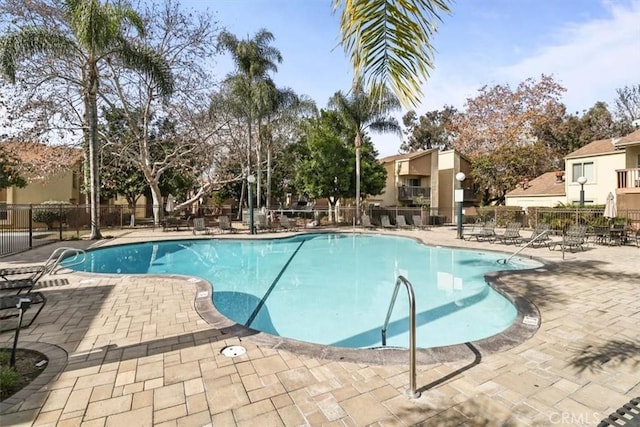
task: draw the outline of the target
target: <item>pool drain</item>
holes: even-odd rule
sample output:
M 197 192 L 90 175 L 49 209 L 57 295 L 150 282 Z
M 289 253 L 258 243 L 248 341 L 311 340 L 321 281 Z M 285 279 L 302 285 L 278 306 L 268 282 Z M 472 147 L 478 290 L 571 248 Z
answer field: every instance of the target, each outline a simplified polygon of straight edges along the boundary
M 226 347 L 221 350 L 221 354 L 226 357 L 235 357 L 243 355 L 246 353 L 246 349 L 242 346 L 239 346 L 235 345 L 237 346 L 230 346 Z

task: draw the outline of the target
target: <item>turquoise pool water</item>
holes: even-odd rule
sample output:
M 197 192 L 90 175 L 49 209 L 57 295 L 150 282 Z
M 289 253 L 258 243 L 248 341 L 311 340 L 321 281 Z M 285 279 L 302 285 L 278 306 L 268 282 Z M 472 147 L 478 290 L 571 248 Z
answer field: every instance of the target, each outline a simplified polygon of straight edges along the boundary
M 241 324 L 272 334 L 315 343 L 346 347 L 373 347 L 381 345 L 381 329 L 398 274 L 405 276 L 414 286 L 416 306 L 417 346 L 423 348 L 462 343 L 492 336 L 508 328 L 515 320 L 517 313 L 514 305 L 484 282 L 484 274 L 490 271 L 539 267 L 540 263 L 516 258 L 506 266 L 496 261 L 505 258 L 503 254 L 426 246 L 412 239 L 394 236 L 350 234 L 315 234 L 275 239 L 244 240 L 218 239 L 152 242 L 109 247 L 88 251 L 86 263 L 71 267 L 77 270 L 101 273 L 140 274 L 182 274 L 200 277 L 214 284 L 213 301 L 220 313 Z M 387 332 L 387 346 L 408 346 L 408 302 L 404 286 L 400 291 Z

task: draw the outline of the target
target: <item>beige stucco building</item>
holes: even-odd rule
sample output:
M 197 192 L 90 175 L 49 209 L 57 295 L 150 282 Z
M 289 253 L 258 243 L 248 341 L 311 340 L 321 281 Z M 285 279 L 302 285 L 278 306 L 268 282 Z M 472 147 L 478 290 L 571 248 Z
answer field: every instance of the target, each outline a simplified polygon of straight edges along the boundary
M 462 172 L 468 177 L 470 170 L 470 161 L 455 150 L 441 151 L 437 149 L 432 149 L 411 153 L 384 157 L 380 161 L 387 172 L 387 180 L 382 194 L 367 198 L 367 202 L 389 207 L 394 206 L 402 207 L 411 206 L 429 206 L 432 213 L 454 219 L 455 215 L 454 191 L 459 185 L 455 177 L 458 172 Z M 467 178 L 462 182 L 462 186 L 465 190 L 465 204 L 470 205 L 474 202 L 471 180 Z
M 506 196 L 506 206 L 527 206 L 551 207 L 561 204 L 579 204 L 582 190 L 585 205 L 604 205 L 609 194 L 613 194 L 619 210 L 640 209 L 640 129 L 622 138 L 612 138 L 594 141 L 565 156 L 565 170 L 557 175 L 553 172 L 544 174 L 509 192 Z M 587 178 L 582 186 L 577 180 L 581 177 Z
M 22 188 L 12 187 L 0 190 L 0 203 L 11 204 L 37 204 L 49 201 L 69 202 L 75 204 L 81 202 L 83 153 L 81 149 L 58 146 L 49 146 L 41 143 L 21 142 L 4 142 L 1 146 L 22 162 L 20 173 L 27 181 L 28 185 Z

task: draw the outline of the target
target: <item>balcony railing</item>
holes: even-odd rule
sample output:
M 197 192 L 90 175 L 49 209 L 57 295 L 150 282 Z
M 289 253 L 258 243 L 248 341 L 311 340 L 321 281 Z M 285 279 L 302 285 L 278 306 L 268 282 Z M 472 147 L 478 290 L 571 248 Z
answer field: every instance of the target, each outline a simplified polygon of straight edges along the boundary
M 616 170 L 617 176 L 617 188 L 620 189 L 640 189 L 640 168 L 632 168 L 628 169 Z
M 426 198 L 430 198 L 430 188 L 426 187 L 412 186 L 398 186 L 397 191 L 398 189 L 398 200 L 414 200 L 419 197 Z

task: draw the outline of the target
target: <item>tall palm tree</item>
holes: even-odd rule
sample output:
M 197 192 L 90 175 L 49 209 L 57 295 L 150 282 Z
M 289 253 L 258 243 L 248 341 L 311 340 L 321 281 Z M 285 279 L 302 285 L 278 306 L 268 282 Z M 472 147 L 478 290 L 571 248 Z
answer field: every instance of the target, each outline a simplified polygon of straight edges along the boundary
M 429 75 L 429 70 L 433 68 L 433 47 L 431 42 L 442 14 L 450 12 L 449 6 L 450 0 L 333 0 L 334 12 L 340 11 L 341 17 L 340 27 L 342 35 L 342 44 L 353 65 L 356 78 L 363 78 L 370 92 L 375 93 L 374 88 L 388 84 L 406 107 L 417 106 L 421 96 L 421 85 Z
M 364 136 L 368 129 L 377 132 L 393 132 L 401 136 L 401 128 L 396 118 L 388 116 L 392 112 L 401 109 L 400 100 L 385 86 L 375 87 L 373 93 L 369 93 L 364 90 L 362 80 L 357 80 L 348 95 L 341 92 L 335 93 L 329 102 L 329 107 L 338 111 L 345 121 L 353 127 L 355 131 L 354 143 L 356 160 L 355 159 L 356 189 L 355 199 L 356 203 L 356 223 L 360 224 L 361 213 L 360 209 L 361 165 L 361 149 Z
M 170 94 L 173 89 L 173 78 L 168 65 L 158 54 L 142 46 L 133 45 L 125 36 L 125 26 L 132 26 L 140 35 L 144 35 L 144 27 L 141 17 L 130 7 L 122 4 L 101 3 L 100 0 L 63 0 L 60 4 L 65 22 L 71 33 L 63 32 L 55 28 L 35 27 L 25 27 L 0 37 L 0 72 L 12 82 L 15 82 L 16 68 L 22 58 L 35 57 L 44 61 L 49 57 L 60 60 L 66 60 L 78 67 L 80 76 L 78 83 L 82 96 L 84 108 L 83 125 L 85 143 L 88 147 L 89 173 L 91 197 L 91 239 L 101 239 L 99 207 L 100 199 L 99 154 L 97 101 L 101 76 L 100 64 L 104 61 L 120 61 L 125 67 L 141 71 L 157 84 L 160 94 Z
M 225 31 L 221 33 L 218 40 L 220 46 L 231 54 L 236 66 L 236 72 L 227 78 L 232 88 L 232 93 L 243 101 L 247 121 L 248 151 L 247 155 L 248 175 L 252 173 L 251 162 L 253 131 L 253 124 L 256 120 L 258 130 L 264 116 L 271 108 L 277 96 L 277 89 L 269 74 L 271 72 L 277 72 L 277 64 L 282 62 L 281 52 L 270 44 L 274 39 L 273 34 L 265 29 L 261 29 L 250 39 L 240 40 L 234 35 Z M 256 197 L 260 200 L 261 186 L 261 142 L 258 131 L 258 144 L 256 148 L 257 158 L 257 186 Z

